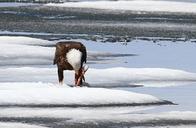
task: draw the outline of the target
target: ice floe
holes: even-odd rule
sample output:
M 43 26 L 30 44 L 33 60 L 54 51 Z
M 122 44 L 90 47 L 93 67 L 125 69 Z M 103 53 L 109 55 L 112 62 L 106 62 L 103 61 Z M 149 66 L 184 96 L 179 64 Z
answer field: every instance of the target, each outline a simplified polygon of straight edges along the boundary
M 0 117 L 9 118 L 41 118 L 51 118 L 62 119 L 62 118 L 66 119 L 68 118 L 69 120 L 64 122 L 95 122 L 109 123 L 107 122 L 114 123 L 129 123 L 130 126 L 144 126 L 148 124 L 154 124 L 154 126 L 158 126 L 186 124 L 189 122 L 189 125 L 193 124 L 196 120 L 196 112 L 192 111 L 175 111 L 165 112 L 147 113 L 143 113 L 142 110 L 145 110 L 145 107 L 127 107 L 117 108 L 113 107 L 107 108 L 108 107 L 100 108 L 21 108 L 15 107 L 17 108 L 5 108 L 0 111 Z M 135 111 L 131 111 L 135 109 L 137 110 Z
M 117 68 L 112 68 L 100 69 L 90 68 L 86 74 L 86 81 L 89 85 L 91 87 L 127 87 L 138 86 L 142 85 L 148 87 L 157 87 L 176 86 L 183 85 L 187 83 L 189 83 L 196 82 L 196 74 L 194 73 L 188 72 L 181 70 L 170 69 L 158 68 L 135 68 L 115 67 Z M 25 67 L 18 67 L 14 68 L 0 68 L 0 82 L 35 82 L 53 83 L 57 83 L 57 71 L 56 67 L 47 68 Z M 67 84 L 69 84 L 73 85 L 74 81 L 74 72 L 72 71 L 64 71 L 65 75 L 65 80 L 63 81 Z M 1 86 L 3 87 L 2 83 L 0 83 Z
M 54 54 L 54 50 L 52 50 L 52 48 L 36 46 L 35 45 L 43 44 L 42 45 L 50 43 L 49 41 L 45 40 L 38 39 L 34 38 L 26 37 L 21 37 L 1 36 L 0 39 L 0 48 L 1 46 L 0 55 L 0 65 L 22 65 L 26 64 L 27 65 L 32 64 L 30 65 L 40 64 L 40 65 L 52 63 L 53 56 Z
M 95 107 L 97 108 L 89 107 L 78 107 L 74 108 L 70 107 L 56 107 L 40 108 L 18 107 L 14 107 L 2 108 L 0 112 L 0 117 L 14 117 L 27 118 L 31 117 L 38 118 L 42 118 L 46 117 L 51 118 L 55 117 L 56 118 L 72 118 L 76 116 L 85 117 L 92 116 L 96 116 L 100 117 L 105 115 L 106 116 L 114 114 L 116 115 L 121 114 L 125 114 L 129 113 L 132 114 L 140 112 L 147 110 L 153 109 L 156 106 L 136 106 L 132 107 L 128 106 L 126 107 Z
M 136 93 L 128 91 L 119 90 L 115 90 L 99 88 L 70 88 L 67 86 L 54 85 L 48 84 L 36 83 L 28 85 L 28 83 L 25 83 L 26 87 L 22 82 L 20 87 L 20 83 L 12 85 L 12 83 L 7 83 L 4 87 L 6 86 L 6 88 L 2 88 L 3 83 L 1 83 L 0 98 L 0 106 L 49 106 L 47 107 L 54 106 L 62 106 L 75 107 L 90 106 L 94 107 L 98 106 L 129 106 L 142 105 L 165 104 L 171 104 L 171 102 L 161 100 L 153 96 L 149 95 Z

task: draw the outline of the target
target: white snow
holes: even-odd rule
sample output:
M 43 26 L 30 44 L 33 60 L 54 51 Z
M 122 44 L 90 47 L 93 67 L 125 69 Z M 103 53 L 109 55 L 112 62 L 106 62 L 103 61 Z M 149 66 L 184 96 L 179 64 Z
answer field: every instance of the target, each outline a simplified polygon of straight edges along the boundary
M 34 108 L 34 109 L 26 107 L 27 108 L 23 107 L 24 108 L 19 107 L 5 108 L 1 109 L 0 113 L 0 117 L 32 117 L 37 118 L 41 117 L 56 118 L 68 118 L 81 117 L 79 118 L 86 117 L 95 116 L 99 117 L 111 115 L 125 114 L 130 113 L 135 113 L 140 112 L 154 108 L 154 106 L 138 106 L 136 107 L 103 107 L 91 108 L 81 107 L 75 108 L 67 107 L 43 108 Z
M 37 46 L 41 44 L 46 44 L 50 43 L 49 41 L 38 39 L 26 37 L 17 37 L 1 36 L 0 39 L 0 48 L 1 46 L 0 55 L 0 61 L 1 65 L 14 65 L 21 64 L 19 65 L 26 64 L 33 64 L 36 62 L 42 64 L 52 63 L 52 61 L 51 61 L 53 58 L 54 52 L 53 48 L 43 47 Z
M 129 112 L 128 110 L 133 110 L 135 109 L 133 108 L 138 109 L 134 107 L 132 108 L 123 108 L 119 109 L 111 108 L 105 108 L 106 107 L 102 108 L 63 108 L 46 108 L 42 109 L 38 108 L 34 109 L 30 108 L 6 108 L 1 110 L 3 111 L 0 111 L 0 117 L 22 117 L 26 118 L 31 117 L 36 118 L 43 117 L 62 118 L 69 118 L 70 121 L 81 120 L 81 122 L 89 121 L 89 118 L 92 117 L 92 120 L 90 121 L 94 121 L 94 117 L 105 120 L 111 116 L 119 116 L 120 114 L 125 115 Z M 127 110 L 127 113 L 126 112 L 122 113 L 122 111 L 123 109 Z M 121 120 L 126 119 L 121 117 Z
M 124 82 L 130 85 L 132 84 L 136 84 L 148 86 L 153 86 L 157 87 L 156 83 L 159 82 L 164 82 L 159 86 L 166 86 L 169 84 L 165 84 L 168 82 L 173 82 L 174 84 L 179 81 L 182 82 L 191 81 L 195 81 L 196 79 L 196 74 L 194 73 L 190 73 L 185 71 L 172 69 L 156 68 L 133 68 L 115 67 L 117 68 L 99 69 L 92 69 L 87 72 L 87 81 L 93 79 L 95 84 L 96 83 L 103 82 L 107 83 L 111 82 L 112 83 L 119 83 L 119 84 Z
M 187 72 L 182 70 L 168 69 L 160 68 L 129 68 L 117 67 L 115 68 L 99 69 L 89 68 L 85 76 L 87 84 L 88 83 L 92 86 L 101 87 L 106 86 L 104 87 L 117 86 L 123 86 L 128 85 L 126 86 L 139 85 L 143 85 L 147 87 L 156 87 L 177 86 L 182 85 L 187 83 L 196 82 L 196 74 L 194 73 Z M 23 67 L 19 68 L 0 68 L 0 82 L 39 82 L 39 81 L 44 82 L 57 83 L 57 71 L 56 67 L 52 68 L 46 68 L 26 67 Z M 73 86 L 74 80 L 74 72 L 72 71 L 64 71 L 65 79 L 64 83 L 68 84 L 72 84 Z M 0 83 L 1 87 L 3 85 Z
M 74 69 L 76 71 L 78 71 L 79 70 L 81 66 L 81 62 L 82 54 L 79 50 L 75 49 L 70 49 L 72 50 L 68 51 L 67 56 L 66 54 L 67 60 L 71 65 Z
M 173 1 L 169 1 L 145 0 L 129 0 L 127 1 L 92 1 L 74 2 L 67 2 L 59 4 L 51 3 L 45 5 L 48 6 L 52 6 L 65 7 L 84 8 L 104 9 L 111 10 L 126 10 L 137 11 L 141 11 L 160 12 L 177 12 L 192 13 L 196 13 L 196 3 L 190 2 L 183 2 Z
M 42 118 L 47 117 L 58 118 L 62 119 L 63 118 L 69 118 L 69 122 L 88 122 L 105 121 L 118 123 L 119 122 L 140 123 L 144 123 L 158 121 L 181 121 L 179 122 L 186 121 L 196 121 L 196 112 L 192 111 L 176 111 L 164 112 L 158 113 L 160 112 L 151 113 L 147 113 L 141 112 L 146 109 L 144 108 L 146 107 L 132 107 L 112 108 L 104 108 L 59 108 L 19 108 L 15 107 L 17 108 L 5 108 L 0 111 L 0 117 L 22 117 L 26 118 L 30 117 L 37 118 L 41 117 Z M 136 109 L 136 111 L 133 110 Z
M 47 44 L 51 42 L 46 40 L 41 39 L 28 37 L 22 36 L 0 36 L 0 45 L 4 44 L 8 44 L 13 45 L 11 44 L 29 45 L 34 45 Z
M 53 85 L 50 84 L 48 85 L 40 83 L 29 83 L 31 84 L 25 83 L 6 83 L 4 86 L 4 83 L 1 83 L 0 98 L 0 105 L 12 104 L 21 105 L 77 105 L 75 106 L 82 105 L 95 105 L 126 104 L 130 104 L 160 103 L 164 103 L 166 102 L 150 95 L 136 93 L 127 91 L 96 88 L 68 88 L 67 86 Z

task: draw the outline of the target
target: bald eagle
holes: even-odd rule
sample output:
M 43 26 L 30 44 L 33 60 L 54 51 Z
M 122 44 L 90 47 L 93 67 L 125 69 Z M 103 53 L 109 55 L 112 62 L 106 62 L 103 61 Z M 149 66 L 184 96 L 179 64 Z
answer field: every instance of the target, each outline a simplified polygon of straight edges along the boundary
M 83 79 L 85 82 L 85 78 L 84 75 L 88 68 L 84 66 L 84 62 L 85 64 L 87 60 L 87 55 L 86 48 L 82 43 L 73 41 L 67 41 L 63 42 L 59 42 L 56 44 L 56 48 L 55 55 L 53 63 L 54 65 L 57 64 L 58 72 L 58 79 L 60 84 L 63 84 L 64 75 L 63 72 L 65 70 L 74 70 L 75 72 L 75 85 L 77 86 L 81 86 L 83 82 Z

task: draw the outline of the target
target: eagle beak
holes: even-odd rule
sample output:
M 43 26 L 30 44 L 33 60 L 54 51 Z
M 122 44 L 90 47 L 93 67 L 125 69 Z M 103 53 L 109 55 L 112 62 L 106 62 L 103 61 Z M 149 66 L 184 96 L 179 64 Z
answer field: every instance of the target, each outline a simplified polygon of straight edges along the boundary
M 82 85 L 82 81 L 85 81 L 85 76 L 84 75 L 88 69 L 89 67 L 86 65 L 82 67 L 78 72 L 79 73 L 75 73 L 75 85 L 77 86 L 81 86 Z

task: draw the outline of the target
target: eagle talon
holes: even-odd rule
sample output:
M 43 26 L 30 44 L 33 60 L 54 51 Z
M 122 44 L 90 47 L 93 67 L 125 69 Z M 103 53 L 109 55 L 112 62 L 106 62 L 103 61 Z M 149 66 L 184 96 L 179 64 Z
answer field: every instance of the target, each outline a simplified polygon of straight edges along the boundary
M 77 74 L 76 72 L 75 75 L 75 84 L 76 86 L 80 86 L 81 87 L 84 80 L 85 83 L 85 77 L 84 76 L 87 70 L 88 70 L 88 66 L 84 66 L 81 68 L 80 69 Z

